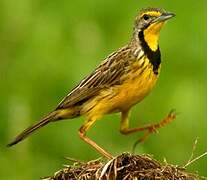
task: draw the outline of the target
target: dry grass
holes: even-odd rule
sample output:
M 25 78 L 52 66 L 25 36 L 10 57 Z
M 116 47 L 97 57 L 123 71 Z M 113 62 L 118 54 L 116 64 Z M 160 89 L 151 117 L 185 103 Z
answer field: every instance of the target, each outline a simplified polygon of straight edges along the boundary
M 121 180 L 155 180 L 153 179 L 160 180 L 197 180 L 200 178 L 195 174 L 186 172 L 185 168 L 180 168 L 176 166 L 165 163 L 161 163 L 155 160 L 151 157 L 147 155 L 133 155 L 125 153 L 107 162 L 105 162 L 99 159 L 85 163 L 80 162 L 76 161 L 72 166 L 68 166 L 62 169 L 57 172 L 52 176 L 43 178 L 46 180 L 89 180 L 116 180 L 114 179 Z

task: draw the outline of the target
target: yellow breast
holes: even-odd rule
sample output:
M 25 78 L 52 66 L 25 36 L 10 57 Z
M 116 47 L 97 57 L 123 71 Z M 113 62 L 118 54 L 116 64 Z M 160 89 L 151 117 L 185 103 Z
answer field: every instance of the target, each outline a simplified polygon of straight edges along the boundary
M 141 69 L 140 66 L 140 62 L 138 63 L 133 64 L 134 71 L 132 71 L 124 76 L 123 77 L 124 80 L 122 84 L 111 87 L 101 92 L 100 95 L 93 99 L 86 107 L 84 111 L 86 112 L 87 116 L 97 117 L 95 118 L 97 119 L 104 115 L 109 113 L 122 111 L 128 109 L 134 105 L 139 102 L 149 93 L 156 83 L 158 75 L 154 74 L 152 66 L 149 62 L 148 59 L 143 59 L 145 62 Z
M 121 86 L 117 87 L 117 91 L 119 92 L 112 100 L 117 103 L 116 106 L 118 106 L 121 110 L 130 108 L 130 107 L 139 102 L 147 95 L 148 95 L 156 83 L 157 79 L 157 75 L 154 74 L 151 64 L 150 65 L 147 61 L 143 68 L 138 70 L 129 76 L 127 80 Z

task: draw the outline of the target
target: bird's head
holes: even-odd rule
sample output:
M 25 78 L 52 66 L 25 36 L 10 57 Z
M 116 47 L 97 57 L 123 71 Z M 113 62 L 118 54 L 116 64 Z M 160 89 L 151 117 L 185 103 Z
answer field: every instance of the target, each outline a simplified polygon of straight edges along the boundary
M 139 32 L 143 32 L 144 38 L 149 47 L 154 51 L 156 50 L 158 46 L 158 42 L 160 31 L 166 21 L 167 20 L 175 16 L 176 15 L 170 12 L 167 12 L 162 9 L 156 8 L 147 8 L 142 10 L 141 10 L 138 16 L 136 17 L 134 31 L 136 32 L 133 34 L 137 35 L 136 34 L 138 35 Z

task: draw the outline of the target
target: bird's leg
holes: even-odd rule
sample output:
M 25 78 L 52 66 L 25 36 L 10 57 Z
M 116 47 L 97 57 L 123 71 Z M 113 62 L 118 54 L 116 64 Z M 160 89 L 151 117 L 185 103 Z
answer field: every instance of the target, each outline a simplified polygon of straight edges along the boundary
M 128 115 L 129 117 L 129 111 L 124 111 L 126 112 L 122 112 L 121 117 L 121 121 L 120 132 L 123 134 L 127 135 L 135 132 L 148 130 L 150 132 L 156 132 L 156 130 L 164 126 L 169 123 L 174 119 L 176 118 L 176 115 L 174 111 L 172 111 L 162 120 L 158 123 L 146 125 L 141 127 L 131 128 L 129 128 L 129 120 Z
M 145 141 L 150 134 L 158 131 L 156 130 L 158 129 L 165 126 L 166 125 L 176 118 L 176 113 L 172 110 L 164 119 L 157 123 L 143 126 L 144 127 L 129 128 L 129 110 L 126 111 L 123 111 L 121 115 L 121 121 L 120 132 L 123 134 L 127 135 L 135 132 L 144 131 L 146 130 L 146 132 L 143 137 L 142 137 L 136 141 L 133 147 L 133 151 L 134 150 L 137 144 Z
M 79 130 L 79 134 L 80 138 L 90 145 L 101 154 L 107 158 L 110 159 L 114 158 L 113 157 L 111 154 L 99 146 L 92 140 L 86 136 L 86 133 L 87 131 L 95 121 L 94 121 L 90 119 L 89 120 L 88 119 L 82 127 L 81 125 L 81 128 Z

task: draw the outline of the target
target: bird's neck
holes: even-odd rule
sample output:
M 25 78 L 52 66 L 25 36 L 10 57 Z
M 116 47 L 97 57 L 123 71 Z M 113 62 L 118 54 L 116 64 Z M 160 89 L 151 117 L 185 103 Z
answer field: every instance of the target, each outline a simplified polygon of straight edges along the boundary
M 147 41 L 145 36 L 144 31 L 139 31 L 137 37 L 138 37 L 138 41 L 143 50 L 148 58 L 153 67 L 153 70 L 155 74 L 158 74 L 159 66 L 160 68 L 161 58 L 161 54 L 160 52 L 158 42 L 156 45 L 156 48 L 154 48 L 154 51 L 150 46 L 150 45 Z M 153 45 L 154 47 L 155 47 L 155 45 Z M 152 44 L 151 45 L 152 47 Z
M 152 51 L 156 51 L 158 48 L 158 43 L 159 35 L 160 34 L 156 35 L 158 34 L 155 34 L 148 32 L 148 29 L 144 31 L 144 39 L 147 44 Z

